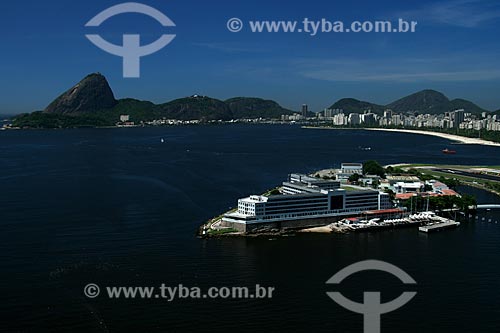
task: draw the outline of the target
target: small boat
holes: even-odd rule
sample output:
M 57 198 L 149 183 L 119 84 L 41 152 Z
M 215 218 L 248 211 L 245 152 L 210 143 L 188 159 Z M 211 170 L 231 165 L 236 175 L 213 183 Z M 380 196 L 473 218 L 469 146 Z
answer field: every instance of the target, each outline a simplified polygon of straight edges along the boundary
M 162 137 L 161 139 L 161 143 L 164 143 L 165 141 Z
M 444 149 L 441 151 L 445 154 L 456 154 L 456 151 L 455 150 L 451 150 L 447 148 L 445 149 Z

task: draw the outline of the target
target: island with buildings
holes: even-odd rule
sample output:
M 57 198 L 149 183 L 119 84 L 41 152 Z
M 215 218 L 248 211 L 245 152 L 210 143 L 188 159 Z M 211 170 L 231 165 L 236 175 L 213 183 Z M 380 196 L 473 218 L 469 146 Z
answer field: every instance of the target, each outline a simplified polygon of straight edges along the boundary
M 495 192 L 500 186 L 500 168 L 453 166 L 417 165 L 397 165 L 382 167 L 375 160 L 362 163 L 342 163 L 340 168 L 323 170 L 310 174 L 293 173 L 279 186 L 263 194 L 250 196 L 239 199 L 235 208 L 203 224 L 199 229 L 199 236 L 279 234 L 298 231 L 321 232 L 343 232 L 406 227 L 415 227 L 425 232 L 459 226 L 457 215 L 472 217 L 478 206 L 474 198 L 466 194 L 461 194 L 455 189 L 458 184 L 474 186 Z

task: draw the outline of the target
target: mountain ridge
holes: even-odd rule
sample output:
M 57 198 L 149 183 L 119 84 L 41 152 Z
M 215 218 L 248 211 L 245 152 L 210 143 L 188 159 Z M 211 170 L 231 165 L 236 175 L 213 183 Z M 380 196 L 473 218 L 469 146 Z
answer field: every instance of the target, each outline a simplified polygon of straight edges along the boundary
M 99 73 L 94 73 L 88 75 L 48 105 L 45 110 L 22 115 L 15 118 L 28 127 L 34 124 L 50 125 L 50 121 L 56 121 L 59 127 L 67 123 L 72 125 L 81 123 L 85 126 L 92 126 L 93 123 L 113 125 L 118 121 L 120 115 L 125 114 L 130 115 L 130 119 L 135 122 L 165 119 L 211 121 L 220 120 L 225 121 L 235 119 L 278 119 L 285 114 L 292 114 L 296 112 L 285 108 L 275 101 L 256 97 L 236 97 L 224 100 L 197 95 L 175 99 L 161 104 L 130 98 L 116 99 L 112 90 L 105 76 Z M 443 113 L 463 108 L 467 112 L 476 113 L 487 112 L 493 114 L 500 114 L 500 110 L 493 112 L 488 111 L 465 99 L 455 99 L 451 100 L 442 93 L 434 90 L 426 89 L 399 99 L 386 105 L 382 105 L 352 98 L 343 98 L 331 105 L 331 109 L 342 109 L 346 112 L 362 113 L 368 110 L 381 115 L 385 109 L 391 109 L 398 113 Z M 80 117 L 81 121 L 68 118 Z
M 467 112 L 478 114 L 484 112 L 492 112 L 482 108 L 470 101 L 463 99 L 455 99 L 451 100 L 441 92 L 435 90 L 427 89 L 409 95 L 396 100 L 386 105 L 380 105 L 366 101 L 362 101 L 352 98 L 343 98 L 334 103 L 330 108 L 333 109 L 342 109 L 345 111 L 355 113 L 362 113 L 369 110 L 374 113 L 381 114 L 384 110 L 389 109 L 397 113 L 406 113 L 410 112 L 435 114 L 439 114 L 452 111 L 458 109 L 463 109 Z
M 129 114 L 133 117 L 143 120 L 151 120 L 161 118 L 184 120 L 200 120 L 204 121 L 219 120 L 226 120 L 246 118 L 278 118 L 283 114 L 292 114 L 293 111 L 284 108 L 274 101 L 253 97 L 236 97 L 224 101 L 206 96 L 195 95 L 176 99 L 159 104 L 148 101 L 143 101 L 131 98 L 115 99 L 113 92 L 106 78 L 101 73 L 94 73 L 88 75 L 68 90 L 59 96 L 44 109 L 42 113 L 72 116 L 98 114 L 108 117 L 116 117 L 120 114 Z

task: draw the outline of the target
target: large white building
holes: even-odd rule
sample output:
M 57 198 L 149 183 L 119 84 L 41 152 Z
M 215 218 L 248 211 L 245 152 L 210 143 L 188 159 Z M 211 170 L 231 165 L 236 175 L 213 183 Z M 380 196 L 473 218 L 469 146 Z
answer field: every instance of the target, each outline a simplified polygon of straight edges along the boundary
M 342 183 L 346 183 L 348 181 L 349 177 L 355 174 L 357 174 L 361 176 L 363 175 L 363 164 L 361 163 L 343 163 L 341 164 L 341 168 L 339 171 L 336 175 L 337 179 Z
M 301 175 L 293 175 L 283 185 L 284 194 L 267 196 L 259 195 L 253 195 L 238 200 L 238 207 L 236 211 L 225 214 L 222 221 L 240 230 L 247 230 L 247 225 L 255 225 L 273 222 L 278 222 L 283 226 L 294 221 L 307 220 L 318 218 L 330 218 L 351 216 L 368 211 L 384 210 L 392 208 L 392 203 L 388 194 L 375 190 L 358 187 L 340 188 L 339 182 L 333 181 L 317 180 L 317 183 L 311 182 L 314 178 Z
M 382 180 L 380 184 L 379 188 L 385 190 L 390 190 L 397 194 L 416 193 L 423 192 L 425 187 L 425 183 L 421 182 L 419 178 L 415 176 L 387 176 L 387 179 Z
M 342 163 L 341 166 L 341 173 L 348 174 L 356 174 L 363 175 L 363 164 L 361 163 Z
M 120 115 L 120 122 L 128 122 L 130 120 L 130 116 L 128 115 Z
M 417 181 L 419 182 L 398 182 L 393 185 L 393 190 L 396 194 L 409 193 L 418 193 L 423 191 L 424 189 L 424 183 Z
M 342 113 L 338 114 L 336 114 L 332 116 L 333 125 L 338 126 L 348 125 L 348 120 L 347 116 L 346 116 Z

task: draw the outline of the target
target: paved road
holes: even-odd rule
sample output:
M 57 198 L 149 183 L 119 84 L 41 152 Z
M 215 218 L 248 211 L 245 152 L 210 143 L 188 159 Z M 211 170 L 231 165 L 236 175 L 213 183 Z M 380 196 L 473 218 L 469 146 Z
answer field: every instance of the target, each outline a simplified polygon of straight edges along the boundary
M 460 170 L 454 169 L 433 169 L 436 171 L 451 174 L 459 175 L 477 178 L 488 180 L 491 180 L 500 182 L 500 177 L 496 176 L 480 174 L 477 174 Z

